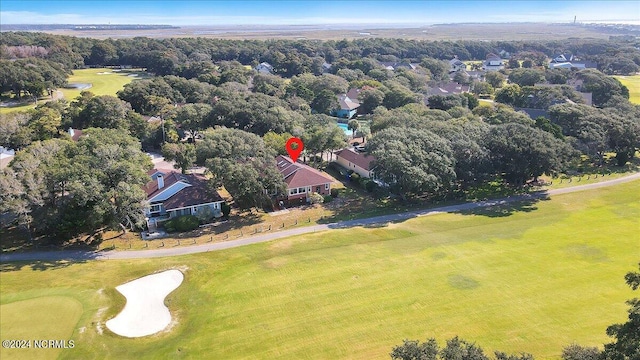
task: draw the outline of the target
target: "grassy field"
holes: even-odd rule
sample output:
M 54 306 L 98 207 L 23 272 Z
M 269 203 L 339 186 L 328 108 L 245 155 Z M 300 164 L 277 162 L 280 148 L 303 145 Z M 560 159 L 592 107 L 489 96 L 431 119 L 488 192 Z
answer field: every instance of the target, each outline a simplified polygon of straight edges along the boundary
M 51 331 L 47 336 L 64 338 L 72 322 L 75 348 L 61 351 L 61 359 L 111 358 L 125 359 L 186 358 L 266 359 L 279 358 L 325 359 L 330 358 L 387 359 L 392 346 L 406 338 L 423 340 L 432 336 L 442 341 L 457 334 L 484 347 L 485 351 L 531 352 L 539 359 L 559 358 L 562 347 L 573 342 L 597 347 L 606 342 L 605 327 L 626 318 L 625 300 L 635 295 L 624 283 L 623 275 L 637 266 L 640 223 L 640 180 L 619 186 L 559 196 L 533 204 L 461 214 L 443 214 L 380 227 L 336 230 L 218 252 L 152 260 L 1 264 L 0 295 L 3 340 Z M 135 340 L 118 337 L 104 328 L 104 322 L 117 314 L 125 301 L 114 289 L 115 285 L 167 268 L 182 268 L 186 280 L 166 301 L 177 321 L 170 332 Z M 53 303 L 66 311 L 49 311 L 59 316 L 60 330 L 48 330 L 38 317 L 46 311 L 24 311 L 21 321 L 31 326 L 27 335 L 24 328 L 5 325 L 5 312 L 30 306 L 30 301 L 48 302 L 44 297 L 72 299 L 82 304 L 82 313 L 77 321 L 70 302 Z M 2 348 L 0 358 L 22 358 L 10 356 Z M 59 355 L 47 352 L 48 359 Z M 14 316 L 7 321 L 18 323 Z
M 633 76 L 615 76 L 621 83 L 629 89 L 630 97 L 630 101 L 635 104 L 640 104 L 640 75 L 635 75 Z
M 97 95 L 111 95 L 113 96 L 127 84 L 137 78 L 143 77 L 145 73 L 138 70 L 115 70 L 103 68 L 97 68 L 93 69 L 83 69 L 74 71 L 73 75 L 68 78 L 68 83 L 88 83 L 92 84 L 91 88 L 85 89 Z M 70 101 L 79 95 L 82 90 L 76 89 L 60 89 L 64 95 L 65 99 Z
M 245 40 L 286 39 L 308 39 L 331 40 L 372 38 L 391 38 L 429 40 L 526 40 L 581 38 L 593 38 L 608 39 L 610 33 L 594 27 L 586 26 L 573 26 L 569 24 L 521 23 L 470 23 L 468 24 L 444 24 L 414 27 L 401 27 L 395 28 L 387 26 L 373 27 L 365 25 L 354 27 L 352 23 L 348 27 L 338 24 L 330 26 L 307 26 L 301 27 L 297 25 L 257 26 L 253 27 L 239 26 L 187 26 L 174 29 L 140 30 L 138 34 L 129 30 L 53 30 L 44 32 L 61 35 L 97 38 L 116 38 L 136 36 L 160 38 L 201 37 Z
M 70 84 L 76 83 L 91 84 L 91 87 L 85 90 L 90 91 L 96 95 L 111 95 L 113 96 L 127 84 L 135 79 L 145 77 L 146 73 L 140 70 L 116 70 L 104 68 L 95 68 L 91 69 L 85 69 L 75 70 L 68 80 Z M 18 111 L 24 111 L 34 108 L 34 102 L 28 102 L 18 106 L 6 107 L 0 107 L 0 114 Z M 81 93 L 82 89 L 62 88 L 57 90 L 66 100 L 71 101 Z M 43 101 L 49 101 L 50 97 L 43 97 L 39 99 L 39 103 Z
M 69 340 L 74 332 L 75 326 L 83 312 L 82 304 L 72 296 L 50 296 L 42 294 L 44 296 L 13 302 L 8 304 L 0 305 L 0 327 L 3 333 L 2 340 L 9 339 L 5 334 L 11 335 L 10 339 L 41 340 Z M 29 349 L 3 349 L 2 358 L 7 359 L 17 359 L 21 358 L 38 359 L 48 359 L 55 358 L 64 350 L 60 349 L 37 349 L 36 344 L 32 342 Z

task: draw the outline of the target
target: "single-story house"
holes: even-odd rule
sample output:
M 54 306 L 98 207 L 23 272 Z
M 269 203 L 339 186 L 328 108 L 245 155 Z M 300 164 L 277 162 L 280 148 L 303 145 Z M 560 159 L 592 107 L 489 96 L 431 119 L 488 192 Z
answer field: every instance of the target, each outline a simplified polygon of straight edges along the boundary
M 2 169 L 8 166 L 8 165 L 12 160 L 15 156 L 15 150 L 7 148 L 0 146 L 0 169 Z
M 261 62 L 255 69 L 256 71 L 262 74 L 272 74 L 273 72 L 273 66 L 267 62 Z
M 68 130 L 68 133 L 73 141 L 76 142 L 77 142 L 80 137 L 81 137 L 83 133 L 82 130 L 76 129 L 74 129 L 70 127 Z
M 544 109 L 524 108 L 514 107 L 514 110 L 518 112 L 523 112 L 529 116 L 530 118 L 535 120 L 539 117 L 543 117 L 548 119 L 550 117 L 548 111 Z
M 569 69 L 573 68 L 577 69 L 596 68 L 597 68 L 597 63 L 589 61 L 575 61 L 571 62 L 553 62 L 549 63 L 549 69 L 564 68 Z
M 443 84 L 429 89 L 428 96 L 438 95 L 442 95 L 446 96 L 447 95 L 460 94 L 469 92 L 470 86 L 466 85 L 462 85 L 455 82 L 448 82 L 450 83 Z M 425 100 L 426 102 L 426 97 Z
M 498 71 L 503 69 L 504 67 L 503 61 L 501 57 L 492 53 L 487 55 L 486 59 L 483 63 L 483 70 L 488 71 Z
M 468 78 L 474 79 L 480 81 L 484 81 L 485 76 L 486 72 L 484 71 L 465 71 L 465 73 L 470 77 Z
M 405 68 L 409 70 L 414 70 L 416 69 L 418 65 L 417 63 L 401 62 L 380 62 L 381 65 L 387 70 L 394 71 L 397 69 L 401 68 Z
M 358 101 L 349 97 L 347 94 L 338 95 L 338 100 L 339 108 L 333 111 L 334 116 L 342 118 L 350 119 L 355 116 L 360 105 Z
M 350 148 L 346 148 L 335 152 L 336 158 L 336 162 L 345 168 L 353 171 L 358 174 L 362 177 L 369 178 L 375 178 L 374 174 L 372 170 L 373 169 L 372 164 L 375 159 L 373 156 L 357 152 Z
M 164 170 L 152 169 L 148 173 L 151 179 L 143 188 L 146 193 L 149 206 L 146 211 L 146 215 L 150 222 L 156 223 L 162 221 L 175 217 L 183 215 L 197 215 L 204 212 L 211 211 L 212 214 L 217 217 L 221 215 L 221 205 L 224 201 L 217 191 L 209 189 L 207 185 L 206 180 L 203 176 L 195 174 L 184 174 L 171 170 Z
M 295 201 L 299 201 L 304 200 L 308 202 L 311 194 L 315 192 L 321 195 L 330 195 L 331 185 L 334 181 L 332 178 L 324 174 L 319 171 L 301 163 L 295 162 L 290 158 L 286 156 L 278 155 L 276 159 L 277 168 L 282 175 L 287 187 L 287 192 L 282 200 Z
M 460 60 L 456 57 L 453 58 L 453 59 L 449 61 L 450 67 L 449 73 L 454 73 L 458 71 L 465 71 L 467 68 L 466 64 Z
M 572 69 L 570 68 L 580 69 L 593 68 L 597 68 L 597 63 L 590 61 L 582 61 L 575 56 L 571 54 L 561 54 L 552 59 L 552 60 L 549 64 L 549 69 L 561 68 Z

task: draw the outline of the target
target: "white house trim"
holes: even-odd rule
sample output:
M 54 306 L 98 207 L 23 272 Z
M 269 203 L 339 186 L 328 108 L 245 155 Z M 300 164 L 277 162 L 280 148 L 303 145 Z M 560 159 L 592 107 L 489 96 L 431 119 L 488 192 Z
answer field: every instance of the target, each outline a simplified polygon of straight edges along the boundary
M 148 200 L 151 202 L 161 202 L 166 200 L 180 191 L 185 188 L 192 185 L 179 181 L 169 186 L 165 189 L 160 192 L 150 199 Z

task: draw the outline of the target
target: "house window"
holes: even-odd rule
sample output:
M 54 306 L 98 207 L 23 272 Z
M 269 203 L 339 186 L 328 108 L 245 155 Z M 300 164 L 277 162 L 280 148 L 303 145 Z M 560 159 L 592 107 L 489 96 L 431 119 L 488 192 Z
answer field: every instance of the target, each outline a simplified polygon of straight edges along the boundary
M 302 193 L 306 193 L 306 187 L 300 187 L 302 188 L 298 188 L 298 192 L 302 194 Z
M 150 209 L 150 213 L 160 212 L 161 210 L 161 204 L 157 204 L 155 205 L 151 205 Z
M 325 185 L 325 190 L 329 190 L 330 184 L 328 183 L 326 184 Z
M 292 189 L 291 188 L 289 193 L 290 195 L 294 195 L 298 193 L 298 189 L 296 188 Z

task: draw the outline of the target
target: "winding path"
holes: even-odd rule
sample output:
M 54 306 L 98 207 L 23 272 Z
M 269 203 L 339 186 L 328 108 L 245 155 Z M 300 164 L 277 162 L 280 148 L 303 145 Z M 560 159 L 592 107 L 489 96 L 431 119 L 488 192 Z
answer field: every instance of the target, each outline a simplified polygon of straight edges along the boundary
M 640 179 L 640 172 L 621 178 L 590 184 L 537 192 L 531 194 L 512 196 L 504 198 L 434 208 L 374 217 L 298 228 L 259 235 L 230 241 L 185 247 L 168 248 L 147 250 L 123 251 L 59 251 L 0 254 L 0 262 L 26 261 L 97 260 L 153 258 L 175 256 L 221 250 L 270 241 L 292 236 L 334 229 L 341 229 L 359 226 L 367 226 L 383 224 L 396 221 L 402 221 L 412 218 L 437 214 L 462 211 L 511 203 L 526 200 L 533 200 L 545 198 L 550 196 L 589 190 L 616 185 Z

